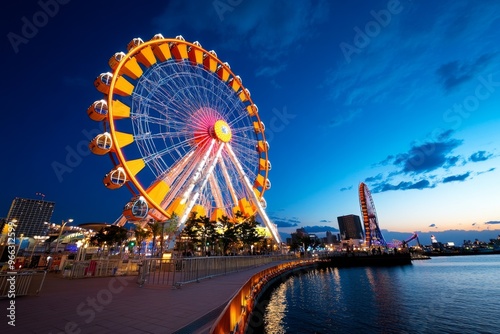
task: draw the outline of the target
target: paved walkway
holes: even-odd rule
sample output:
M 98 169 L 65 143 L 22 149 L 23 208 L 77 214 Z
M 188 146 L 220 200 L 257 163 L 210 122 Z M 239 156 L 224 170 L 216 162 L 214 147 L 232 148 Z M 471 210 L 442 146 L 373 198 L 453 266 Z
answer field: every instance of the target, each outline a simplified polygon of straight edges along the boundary
M 105 333 L 180 333 L 199 334 L 208 333 L 209 329 L 230 299 L 253 274 L 274 265 L 274 264 L 257 267 L 184 285 L 179 290 L 169 286 L 151 285 L 140 288 L 136 282 L 137 276 L 72 279 L 64 279 L 61 274 L 48 273 L 39 296 L 23 296 L 15 298 L 15 327 L 8 325 L 9 318 L 7 318 L 10 299 L 0 299 L 0 333 L 36 333 L 53 334 L 66 333 L 77 334 L 90 333 L 94 334 Z

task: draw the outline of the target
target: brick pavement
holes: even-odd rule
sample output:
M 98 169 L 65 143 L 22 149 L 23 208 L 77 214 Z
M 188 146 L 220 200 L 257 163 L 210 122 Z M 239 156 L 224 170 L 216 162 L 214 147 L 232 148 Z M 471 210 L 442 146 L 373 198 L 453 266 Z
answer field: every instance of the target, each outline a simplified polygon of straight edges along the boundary
M 62 278 L 61 274 L 49 273 L 38 296 L 22 296 L 15 298 L 15 327 L 8 325 L 7 313 L 10 299 L 0 299 L 0 333 L 39 333 L 50 334 L 69 333 L 74 334 L 93 333 L 178 333 L 202 334 L 208 332 L 211 326 L 229 300 L 252 275 L 275 264 L 257 267 L 184 285 L 177 289 L 170 286 L 146 285 L 140 288 L 136 282 L 137 276 L 72 279 Z

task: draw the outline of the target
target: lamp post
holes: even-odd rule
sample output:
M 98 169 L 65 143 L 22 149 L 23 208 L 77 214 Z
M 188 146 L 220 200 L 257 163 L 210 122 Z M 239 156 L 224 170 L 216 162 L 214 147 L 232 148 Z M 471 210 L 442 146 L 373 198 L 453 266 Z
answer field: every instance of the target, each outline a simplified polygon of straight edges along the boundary
M 60 241 L 61 236 L 65 226 L 66 226 L 67 223 L 69 223 L 73 222 L 73 218 L 72 220 L 71 218 L 66 221 L 63 220 L 62 223 L 59 234 L 57 240 L 55 249 L 55 253 L 59 252 L 58 251 L 58 248 Z
M 19 245 L 15 254 L 16 259 L 17 258 L 19 251 L 22 245 L 22 243 L 24 239 L 24 234 L 20 234 L 20 240 Z
M 37 246 L 37 245 L 40 241 L 43 242 L 49 238 L 48 236 L 36 236 L 32 237 L 35 239 L 34 245 L 30 256 L 30 267 L 32 267 L 32 260 L 35 250 Z

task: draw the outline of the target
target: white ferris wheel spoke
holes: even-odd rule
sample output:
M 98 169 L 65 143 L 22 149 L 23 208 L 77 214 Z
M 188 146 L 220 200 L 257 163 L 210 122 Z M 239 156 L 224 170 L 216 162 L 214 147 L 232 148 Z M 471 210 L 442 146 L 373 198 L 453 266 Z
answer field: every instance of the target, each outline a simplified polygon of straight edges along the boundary
M 249 193 L 251 193 L 259 214 L 270 231 L 275 241 L 279 244 L 281 243 L 281 239 L 277 230 L 276 226 L 271 222 L 264 209 L 260 201 L 257 196 L 252 190 L 252 186 L 241 165 L 233 151 L 230 145 L 228 143 L 227 148 L 228 153 L 234 164 L 237 168 L 242 178 L 243 183 L 246 187 Z
M 212 139 L 209 147 L 206 151 L 198 165 L 190 181 L 190 182 L 181 199 L 181 203 L 183 204 L 187 202 L 188 198 L 191 194 L 198 180 L 201 176 L 205 165 L 216 142 L 215 139 Z
M 212 172 L 209 178 L 209 184 L 213 194 L 214 200 L 216 207 L 220 208 L 224 208 L 224 205 L 222 192 L 218 183 L 215 177 Z
M 221 143 L 216 153 L 215 158 L 211 162 L 207 169 L 203 178 L 198 183 L 197 181 L 202 176 L 203 168 L 216 141 L 215 139 L 212 139 L 210 147 L 207 151 L 207 153 L 203 160 L 205 161 L 193 178 L 192 183 L 193 187 L 188 187 L 189 193 L 188 197 L 195 186 L 197 186 L 196 190 L 193 196 L 189 201 L 187 206 L 179 222 L 179 229 L 182 229 L 189 215 L 200 195 L 203 191 L 207 183 L 209 178 L 212 174 L 215 167 L 223 149 L 225 145 L 224 143 Z M 183 197 L 183 201 L 188 198 Z
M 229 192 L 233 201 L 233 203 L 237 204 L 238 202 L 238 198 L 233 185 L 224 161 L 221 157 L 220 162 L 221 168 L 223 176 L 225 180 L 225 184 L 227 185 Z

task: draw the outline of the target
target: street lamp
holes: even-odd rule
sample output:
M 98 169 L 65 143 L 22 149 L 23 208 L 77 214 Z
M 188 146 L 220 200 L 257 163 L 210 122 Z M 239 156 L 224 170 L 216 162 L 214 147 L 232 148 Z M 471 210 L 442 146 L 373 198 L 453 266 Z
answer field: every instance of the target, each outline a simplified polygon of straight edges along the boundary
M 60 243 L 60 239 L 65 226 L 66 226 L 67 223 L 71 223 L 73 222 L 73 218 L 72 220 L 71 218 L 66 221 L 62 220 L 62 224 L 60 230 L 57 240 L 55 249 L 55 253 L 57 253 L 59 244 Z
M 22 243 L 24 239 L 24 234 L 20 234 L 20 240 L 19 245 L 15 254 L 16 259 L 17 257 L 17 256 L 22 245 Z
M 49 238 L 48 236 L 34 236 L 35 241 L 30 257 L 30 267 L 32 267 L 32 260 L 35 250 L 37 246 L 37 245 L 40 241 L 43 242 Z

